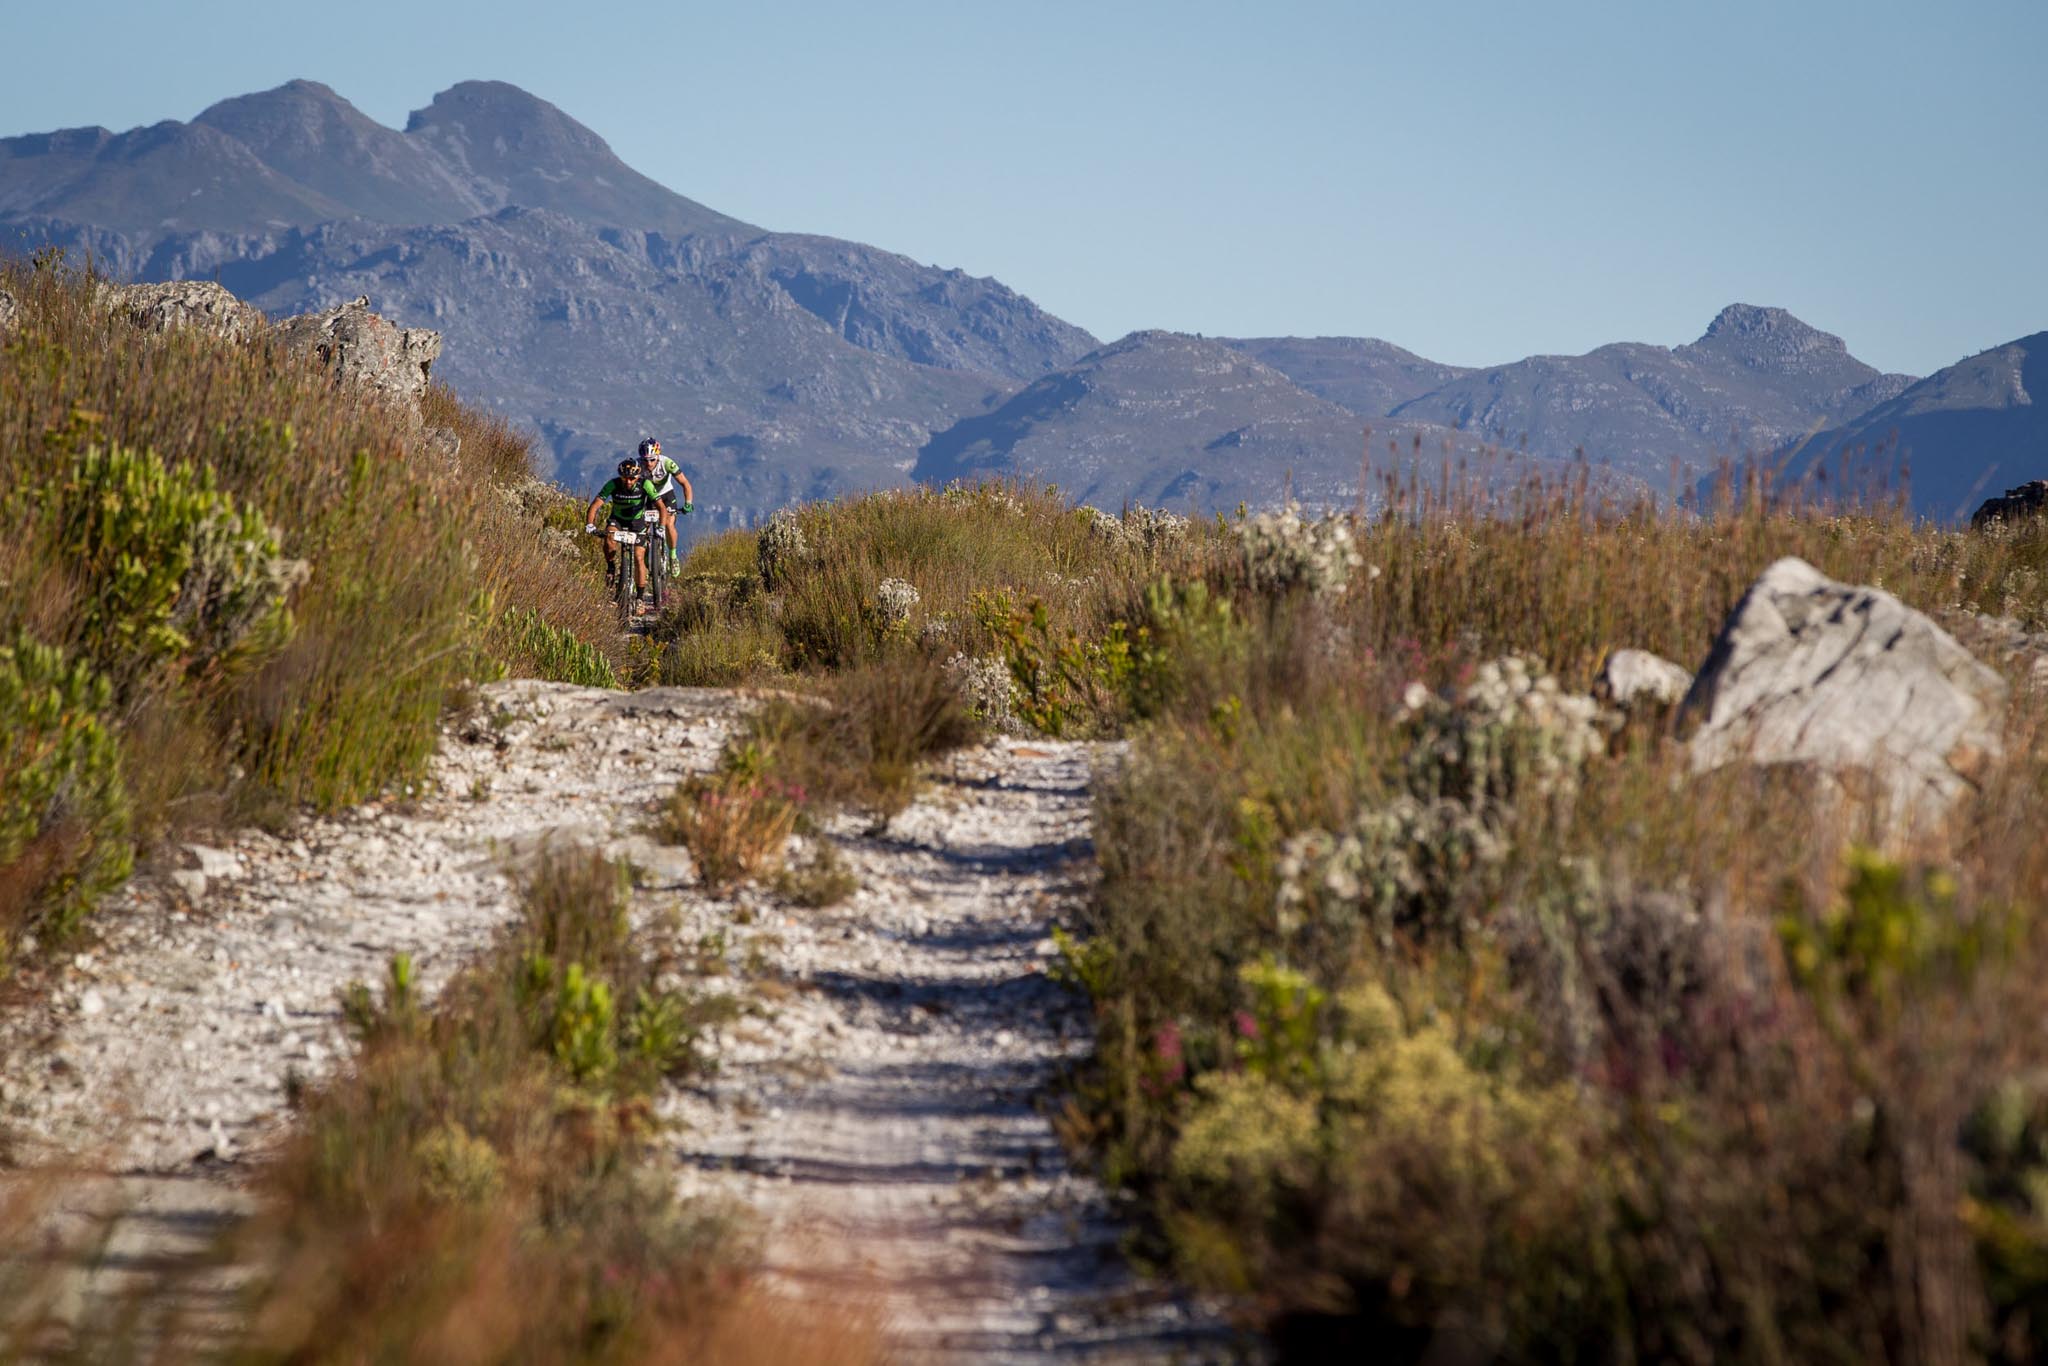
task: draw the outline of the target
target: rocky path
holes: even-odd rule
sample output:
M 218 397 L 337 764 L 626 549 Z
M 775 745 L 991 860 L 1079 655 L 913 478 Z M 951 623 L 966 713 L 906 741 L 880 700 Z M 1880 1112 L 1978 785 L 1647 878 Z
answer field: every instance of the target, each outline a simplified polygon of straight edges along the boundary
M 304 824 L 283 838 L 245 830 L 224 847 L 187 846 L 181 867 L 138 877 L 100 917 L 103 941 L 65 964 L 45 1007 L 0 1021 L 0 1124 L 15 1162 L 61 1159 L 111 1171 L 175 1173 L 257 1148 L 286 1118 L 287 1078 L 318 1079 L 344 1054 L 337 993 L 352 980 L 380 982 L 394 953 L 413 954 L 430 993 L 488 943 L 514 910 L 510 866 L 549 840 L 597 843 L 648 869 L 650 883 L 679 885 L 689 860 L 638 835 L 645 805 L 688 771 L 712 765 L 742 701 L 728 692 L 672 689 L 626 694 L 520 681 L 489 686 L 478 712 L 450 730 L 422 795 Z M 651 725 L 665 737 L 659 755 L 647 741 Z
M 730 1198 L 763 1216 L 767 1264 L 797 1293 L 850 1296 L 880 1312 L 906 1358 L 946 1360 L 1215 1360 L 1226 1355 L 1213 1321 L 1136 1283 L 1118 1253 L 1119 1228 L 1095 1184 L 1070 1170 L 1044 1110 L 1060 1069 L 1086 1055 L 1089 1025 L 1077 997 L 1049 980 L 1052 924 L 1086 892 L 1093 870 L 1089 820 L 1090 748 L 1077 744 L 1000 742 L 945 763 L 927 794 L 876 835 L 845 822 L 832 833 L 863 886 L 845 905 L 780 917 L 760 953 L 787 988 L 764 1027 L 724 1043 L 716 1087 L 673 1103 L 696 1194 Z
M 191 1253 L 199 1232 L 243 1207 L 233 1183 L 288 1119 L 287 1078 L 317 1079 L 346 1055 L 335 994 L 351 980 L 380 980 L 393 954 L 412 954 L 431 994 L 512 916 L 516 865 L 547 841 L 599 844 L 636 865 L 638 909 L 704 958 L 724 955 L 730 987 L 754 997 L 757 1010 L 717 1042 L 721 1069 L 710 1088 L 667 1097 L 687 1195 L 747 1207 L 775 1277 L 799 1295 L 850 1293 L 885 1316 L 904 1355 L 924 1359 L 1212 1360 L 1223 1353 L 1208 1321 L 1134 1283 L 1117 1254 L 1118 1228 L 1095 1185 L 1070 1171 L 1041 1106 L 1061 1067 L 1087 1051 L 1087 1020 L 1078 1000 L 1048 980 L 1051 924 L 1087 890 L 1089 748 L 1003 741 L 948 760 L 927 793 L 878 835 L 847 819 L 829 833 L 862 883 L 852 900 L 827 910 L 798 909 L 756 890 L 725 901 L 697 893 L 686 855 L 640 835 L 648 807 L 687 772 L 709 769 L 747 699 L 733 693 L 668 688 L 632 694 L 515 681 L 488 687 L 476 712 L 451 727 L 425 792 L 273 836 L 245 831 L 136 880 L 102 919 L 103 938 L 45 981 L 44 1003 L 0 1020 L 0 1135 L 10 1162 L 62 1161 L 108 1175 L 80 1198 L 89 1207 L 140 1198 L 134 1218 L 111 1235 L 131 1263 Z

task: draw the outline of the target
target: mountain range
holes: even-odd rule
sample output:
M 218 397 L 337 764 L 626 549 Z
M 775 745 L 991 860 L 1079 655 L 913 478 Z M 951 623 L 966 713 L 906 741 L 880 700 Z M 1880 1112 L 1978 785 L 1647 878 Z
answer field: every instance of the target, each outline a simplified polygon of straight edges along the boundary
M 764 230 L 672 192 L 624 164 L 596 134 L 547 102 L 502 82 L 463 82 L 436 96 L 398 131 L 375 122 L 323 84 L 299 81 L 220 102 L 192 119 L 118 133 L 97 127 L 0 139 L 0 248 L 68 247 L 131 279 L 215 278 L 273 315 L 311 311 L 365 293 L 383 314 L 446 334 L 440 377 L 540 434 L 556 478 L 590 486 L 643 434 L 657 434 L 691 469 L 715 524 L 749 524 L 791 499 L 978 474 L 1047 478 L 1103 507 L 1133 499 L 1198 510 L 1278 500 L 1350 501 L 1383 475 L 1429 474 L 1446 461 L 1496 484 L 1587 460 L 1613 488 L 1684 490 L 1718 461 L 1797 449 L 1781 465 L 1874 440 L 1871 422 L 1915 433 L 1960 431 L 1957 403 L 2002 413 L 2001 478 L 2046 474 L 2028 384 L 2040 337 L 2017 343 L 2020 359 L 1975 361 L 2012 379 L 1929 386 L 1858 362 L 1840 340 L 1778 309 L 1731 305 L 1687 346 L 1623 344 L 1479 369 L 1442 365 L 1373 338 L 1210 338 L 1142 331 L 1107 346 L 1003 284 L 845 240 Z M 1938 463 L 1940 490 L 1982 478 L 1965 437 L 1914 463 L 1915 489 Z

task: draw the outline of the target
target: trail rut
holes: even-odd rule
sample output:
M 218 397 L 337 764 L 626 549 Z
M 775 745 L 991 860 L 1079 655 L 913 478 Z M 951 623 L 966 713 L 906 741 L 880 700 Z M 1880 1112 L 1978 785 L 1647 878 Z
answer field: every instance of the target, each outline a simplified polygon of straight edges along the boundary
M 725 1046 L 717 1087 L 674 1103 L 696 1192 L 736 1199 L 764 1219 L 767 1266 L 800 1293 L 852 1294 L 883 1313 L 904 1355 L 924 1359 L 1216 1359 L 1225 1342 L 1201 1310 L 1138 1283 L 1117 1247 L 1122 1230 L 1095 1183 L 1070 1169 L 1045 1113 L 1062 1069 L 1086 1055 L 1090 1025 L 1075 994 L 1049 980 L 1052 924 L 1089 890 L 1093 874 L 1088 791 L 1091 763 L 1103 756 L 1086 745 L 1003 743 L 959 755 L 941 766 L 928 793 L 876 835 L 844 820 L 833 833 L 863 885 L 848 905 L 784 918 L 770 954 L 792 988 L 766 1029 Z

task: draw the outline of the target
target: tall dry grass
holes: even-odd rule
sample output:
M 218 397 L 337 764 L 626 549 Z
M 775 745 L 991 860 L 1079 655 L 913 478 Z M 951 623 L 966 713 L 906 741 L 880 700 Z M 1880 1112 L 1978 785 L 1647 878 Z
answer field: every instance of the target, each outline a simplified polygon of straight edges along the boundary
M 1753 506 L 1699 518 L 1597 504 L 1581 490 L 1526 490 L 1519 501 L 1417 498 L 1354 530 L 1364 563 L 1341 595 L 1259 591 L 1226 552 L 1207 559 L 1200 591 L 1153 592 L 1129 614 L 1135 652 L 1132 759 L 1103 780 L 1096 808 L 1102 891 L 1067 945 L 1066 970 L 1097 1002 L 1098 1060 L 1067 1119 L 1071 1134 L 1151 1211 L 1154 1254 L 1188 1278 L 1241 1295 L 1287 1357 L 1540 1361 L 2035 1360 L 2048 1340 L 2048 1047 L 2041 1036 L 2048 862 L 2028 831 L 2048 800 L 2048 699 L 2028 684 L 2029 657 L 1992 659 L 2013 676 L 2004 760 L 1943 828 L 1902 844 L 1870 814 L 1782 772 L 1695 774 L 1662 722 L 1634 722 L 1569 766 L 1537 731 L 1469 704 L 1411 712 L 1402 697 L 1414 680 L 1455 698 L 1494 656 L 1532 653 L 1582 688 L 1610 648 L 1647 647 L 1696 665 L 1736 597 L 1768 562 L 1791 553 L 1964 625 L 1972 609 L 2042 623 L 2048 528 L 1952 533 L 1881 511 L 1846 515 Z

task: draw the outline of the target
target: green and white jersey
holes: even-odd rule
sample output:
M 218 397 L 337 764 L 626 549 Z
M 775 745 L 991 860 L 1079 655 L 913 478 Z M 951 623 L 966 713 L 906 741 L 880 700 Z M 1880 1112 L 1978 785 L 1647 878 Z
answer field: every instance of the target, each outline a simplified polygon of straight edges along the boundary
M 652 496 L 658 499 L 666 495 L 674 486 L 674 476 L 680 472 L 680 466 L 673 460 L 663 456 L 657 463 L 654 469 L 642 477 L 651 487 Z

